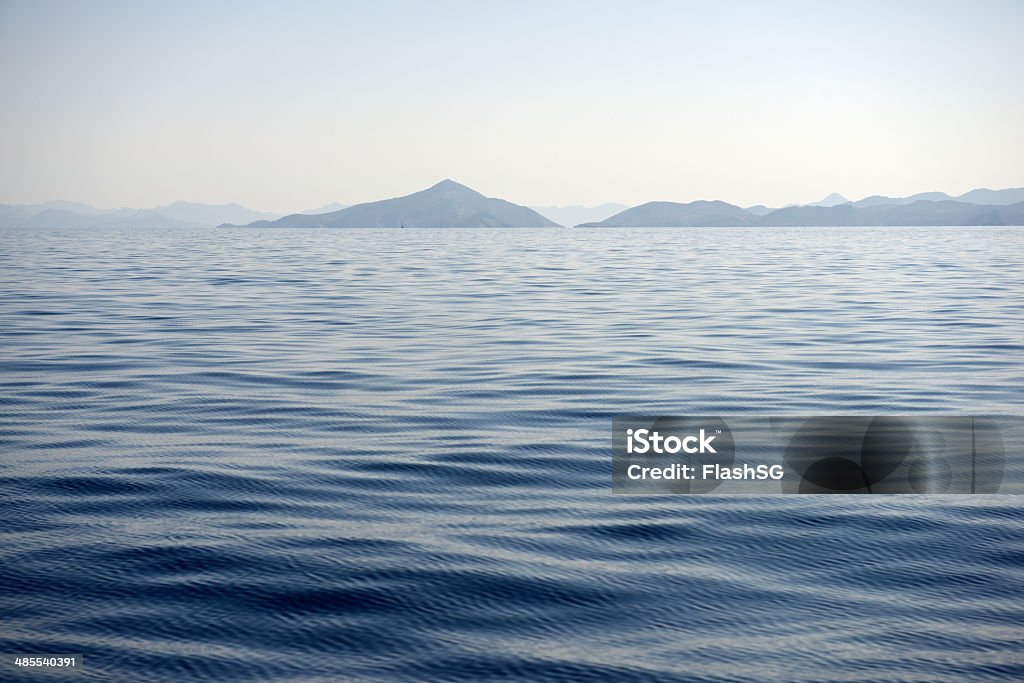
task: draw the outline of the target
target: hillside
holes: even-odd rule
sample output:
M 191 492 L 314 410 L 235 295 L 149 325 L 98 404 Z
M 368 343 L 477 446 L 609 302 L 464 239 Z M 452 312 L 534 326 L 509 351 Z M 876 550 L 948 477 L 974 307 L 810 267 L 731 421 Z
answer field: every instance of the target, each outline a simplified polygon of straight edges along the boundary
M 356 205 L 337 211 L 317 215 L 295 214 L 273 221 L 262 221 L 251 223 L 247 227 L 321 227 L 340 228 L 363 227 L 405 227 L 409 228 L 456 227 L 559 227 L 549 220 L 530 208 L 499 199 L 489 198 L 465 186 L 450 180 L 445 180 L 427 189 L 402 197 Z

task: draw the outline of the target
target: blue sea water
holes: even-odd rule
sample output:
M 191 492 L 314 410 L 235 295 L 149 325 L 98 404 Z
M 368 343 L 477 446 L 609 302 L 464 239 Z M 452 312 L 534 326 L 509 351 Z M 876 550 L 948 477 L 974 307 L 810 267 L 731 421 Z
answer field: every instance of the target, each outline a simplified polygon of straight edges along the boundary
M 797 681 L 973 681 L 1024 678 L 1024 500 L 1018 496 L 612 496 L 609 441 L 611 416 L 622 414 L 954 414 L 1024 413 L 1024 228 L 735 229 L 413 230 L 0 231 L 0 653 L 82 653 L 86 665 L 67 680 L 162 681 Z M 55 674 L 5 672 L 13 680 L 55 680 Z

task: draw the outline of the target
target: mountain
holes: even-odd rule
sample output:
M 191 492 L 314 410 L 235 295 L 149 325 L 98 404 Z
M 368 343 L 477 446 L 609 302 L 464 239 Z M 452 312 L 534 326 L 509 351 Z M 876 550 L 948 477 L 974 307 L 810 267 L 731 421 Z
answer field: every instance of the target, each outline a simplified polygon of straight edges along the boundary
M 356 205 L 342 210 L 319 215 L 293 214 L 274 221 L 261 221 L 250 223 L 248 227 L 408 227 L 559 227 L 530 208 L 513 204 L 504 200 L 489 198 L 465 186 L 451 180 L 444 180 L 428 189 L 401 197 Z
M 228 222 L 237 223 L 246 223 L 261 220 L 273 220 L 280 217 L 280 214 L 254 211 L 235 203 L 215 205 L 177 201 L 168 205 L 155 208 L 152 211 L 165 217 L 185 222 L 213 226 Z
M 90 228 L 113 227 L 168 228 L 176 227 L 189 228 L 212 227 L 229 220 L 249 221 L 261 219 L 276 218 L 280 215 L 253 211 L 237 204 L 211 205 L 180 201 L 152 209 L 100 209 L 83 203 L 60 200 L 55 200 L 33 205 L 0 205 L 0 227 L 19 227 L 43 229 L 86 227 Z
M 848 203 L 849 200 L 837 193 L 832 193 L 818 202 L 817 202 L 808 206 L 830 207 L 842 204 Z
M 1010 205 L 1002 206 L 994 206 L 988 205 L 987 208 L 992 208 L 992 211 L 976 217 L 970 225 L 993 225 L 1024 226 L 1024 200 Z
M 114 212 L 114 210 L 107 210 L 98 208 L 84 203 L 64 200 L 51 200 L 38 205 L 21 205 L 31 213 L 35 214 L 47 209 L 53 209 L 67 211 L 83 215 L 100 215 Z
M 813 205 L 785 207 L 772 212 L 760 218 L 757 225 L 765 226 L 850 226 L 865 225 L 863 215 L 861 210 L 849 203 L 830 206 L 821 206 Z
M 58 227 L 72 228 L 92 225 L 97 221 L 96 217 L 91 214 L 87 215 L 57 208 L 43 208 L 39 204 L 40 210 L 27 210 L 22 206 L 6 206 L 0 214 L 0 223 L 4 227 L 21 227 L 43 229 Z
M 18 222 L 23 221 L 46 211 L 51 210 L 64 212 L 78 216 L 91 216 L 100 215 L 111 212 L 111 210 L 104 210 L 82 203 L 63 200 L 52 200 L 39 204 L 22 204 L 0 205 L 0 224 L 7 225 L 13 225 Z
M 953 200 L 954 198 L 945 193 L 936 191 L 934 192 L 929 192 L 919 193 L 902 199 L 899 203 L 912 203 L 923 200 L 936 202 Z
M 956 198 L 957 200 L 971 203 L 989 205 L 1007 205 L 1016 204 L 1024 201 L 1024 188 L 1015 188 L 999 190 L 992 190 L 985 188 L 972 190 Z
M 973 190 L 956 197 L 940 192 L 925 192 L 901 198 L 888 197 L 876 195 L 853 202 L 856 206 L 866 207 L 887 204 L 911 204 L 919 200 L 936 201 L 954 201 L 979 205 L 1006 206 L 1024 201 L 1024 188 L 1013 188 L 998 190 L 992 190 L 983 188 Z
M 942 192 L 927 192 L 904 197 L 871 196 L 849 203 L 837 192 L 812 205 L 790 205 L 777 210 L 760 204 L 745 209 L 720 201 L 695 201 L 690 203 L 652 202 L 631 208 L 611 203 L 595 207 L 570 206 L 529 208 L 487 197 L 454 181 L 446 180 L 426 190 L 402 197 L 348 207 L 334 203 L 281 218 L 277 214 L 254 211 L 236 203 L 215 205 L 179 201 L 151 209 L 103 209 L 74 201 L 54 200 L 36 204 L 0 204 L 0 226 L 45 229 L 86 228 L 177 228 L 200 229 L 215 225 L 246 224 L 251 226 L 336 227 L 439 227 L 537 227 L 561 224 L 584 226 L 669 226 L 799 226 L 1024 225 L 1024 188 L 976 189 L 954 198 Z
M 311 215 L 328 213 L 338 211 L 346 208 L 350 205 L 339 204 L 341 203 L 333 202 L 318 208 L 312 209 L 306 209 L 297 213 Z
M 908 204 L 882 204 L 861 206 L 846 204 L 829 207 L 801 206 L 784 208 L 762 217 L 758 223 L 763 226 L 943 226 L 966 225 L 1024 225 L 1024 202 L 1006 207 L 983 205 L 956 201 L 948 199 L 939 201 L 920 199 Z
M 572 226 L 584 223 L 601 221 L 628 208 L 626 205 L 614 203 L 607 203 L 594 207 L 587 207 L 578 205 L 557 207 L 559 206 L 530 207 L 548 219 L 560 225 Z
M 852 203 L 858 206 L 867 206 L 885 204 L 910 204 L 920 200 L 941 201 L 951 200 L 954 198 L 942 192 L 926 192 L 903 198 L 894 198 L 879 196 L 873 196 Z M 838 193 L 832 193 L 822 200 L 805 206 L 831 207 L 851 202 Z
M 715 227 L 756 225 L 757 216 L 739 207 L 720 201 L 711 201 L 699 200 L 689 203 L 681 203 L 661 201 L 649 202 L 623 211 L 603 221 L 583 224 L 577 227 L 681 227 L 696 226 Z
M 1024 202 L 1006 206 L 984 205 L 948 200 L 938 201 L 918 200 L 909 204 L 883 204 L 860 206 L 849 203 L 826 206 L 810 205 L 784 207 L 762 216 L 723 202 L 698 201 L 687 204 L 668 202 L 652 202 L 629 209 L 598 223 L 585 224 L 578 227 L 690 227 L 747 226 L 783 227 L 798 226 L 939 226 L 1024 225 Z
M 873 195 L 851 203 L 856 206 L 862 207 L 891 204 L 898 204 L 905 203 L 903 199 L 899 198 L 895 198 L 878 195 Z
M 928 201 L 950 201 L 954 198 L 942 192 L 925 192 L 901 198 L 896 198 L 877 195 L 871 196 L 852 203 L 856 206 L 863 207 L 886 205 L 904 205 L 923 200 Z
M 7 216 L 0 212 L 0 227 L 18 227 L 34 229 L 108 228 L 133 227 L 131 228 L 203 228 L 209 225 L 187 222 L 168 217 L 151 210 L 140 210 L 124 209 L 96 215 L 85 215 L 68 210 L 47 208 L 37 213 L 26 215 Z

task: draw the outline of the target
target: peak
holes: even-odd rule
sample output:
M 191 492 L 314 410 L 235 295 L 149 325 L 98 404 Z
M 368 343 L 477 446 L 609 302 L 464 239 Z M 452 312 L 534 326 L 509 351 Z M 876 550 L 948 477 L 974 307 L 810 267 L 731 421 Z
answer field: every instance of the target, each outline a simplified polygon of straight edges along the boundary
M 460 189 L 467 190 L 471 189 L 466 186 L 449 179 L 444 179 L 430 188 L 432 190 L 443 190 Z
M 834 192 L 823 199 L 814 203 L 808 205 L 811 206 L 825 207 L 826 208 L 847 203 L 850 201 L 840 194 Z
M 461 197 L 466 199 L 483 197 L 482 194 L 471 188 L 450 179 L 446 179 L 420 192 L 427 195 L 440 195 Z

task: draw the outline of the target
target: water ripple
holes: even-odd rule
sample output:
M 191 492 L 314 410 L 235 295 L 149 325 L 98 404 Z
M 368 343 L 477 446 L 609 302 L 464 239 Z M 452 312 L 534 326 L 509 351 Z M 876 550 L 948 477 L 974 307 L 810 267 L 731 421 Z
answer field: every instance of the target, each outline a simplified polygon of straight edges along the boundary
M 0 231 L 0 652 L 81 652 L 87 658 L 82 680 L 653 681 L 947 681 L 1024 679 L 1024 516 L 1015 497 L 617 497 L 610 495 L 608 433 L 611 416 L 630 413 L 1021 413 L 1024 369 L 1024 232 L 1013 228 L 806 229 L 287 231 Z

